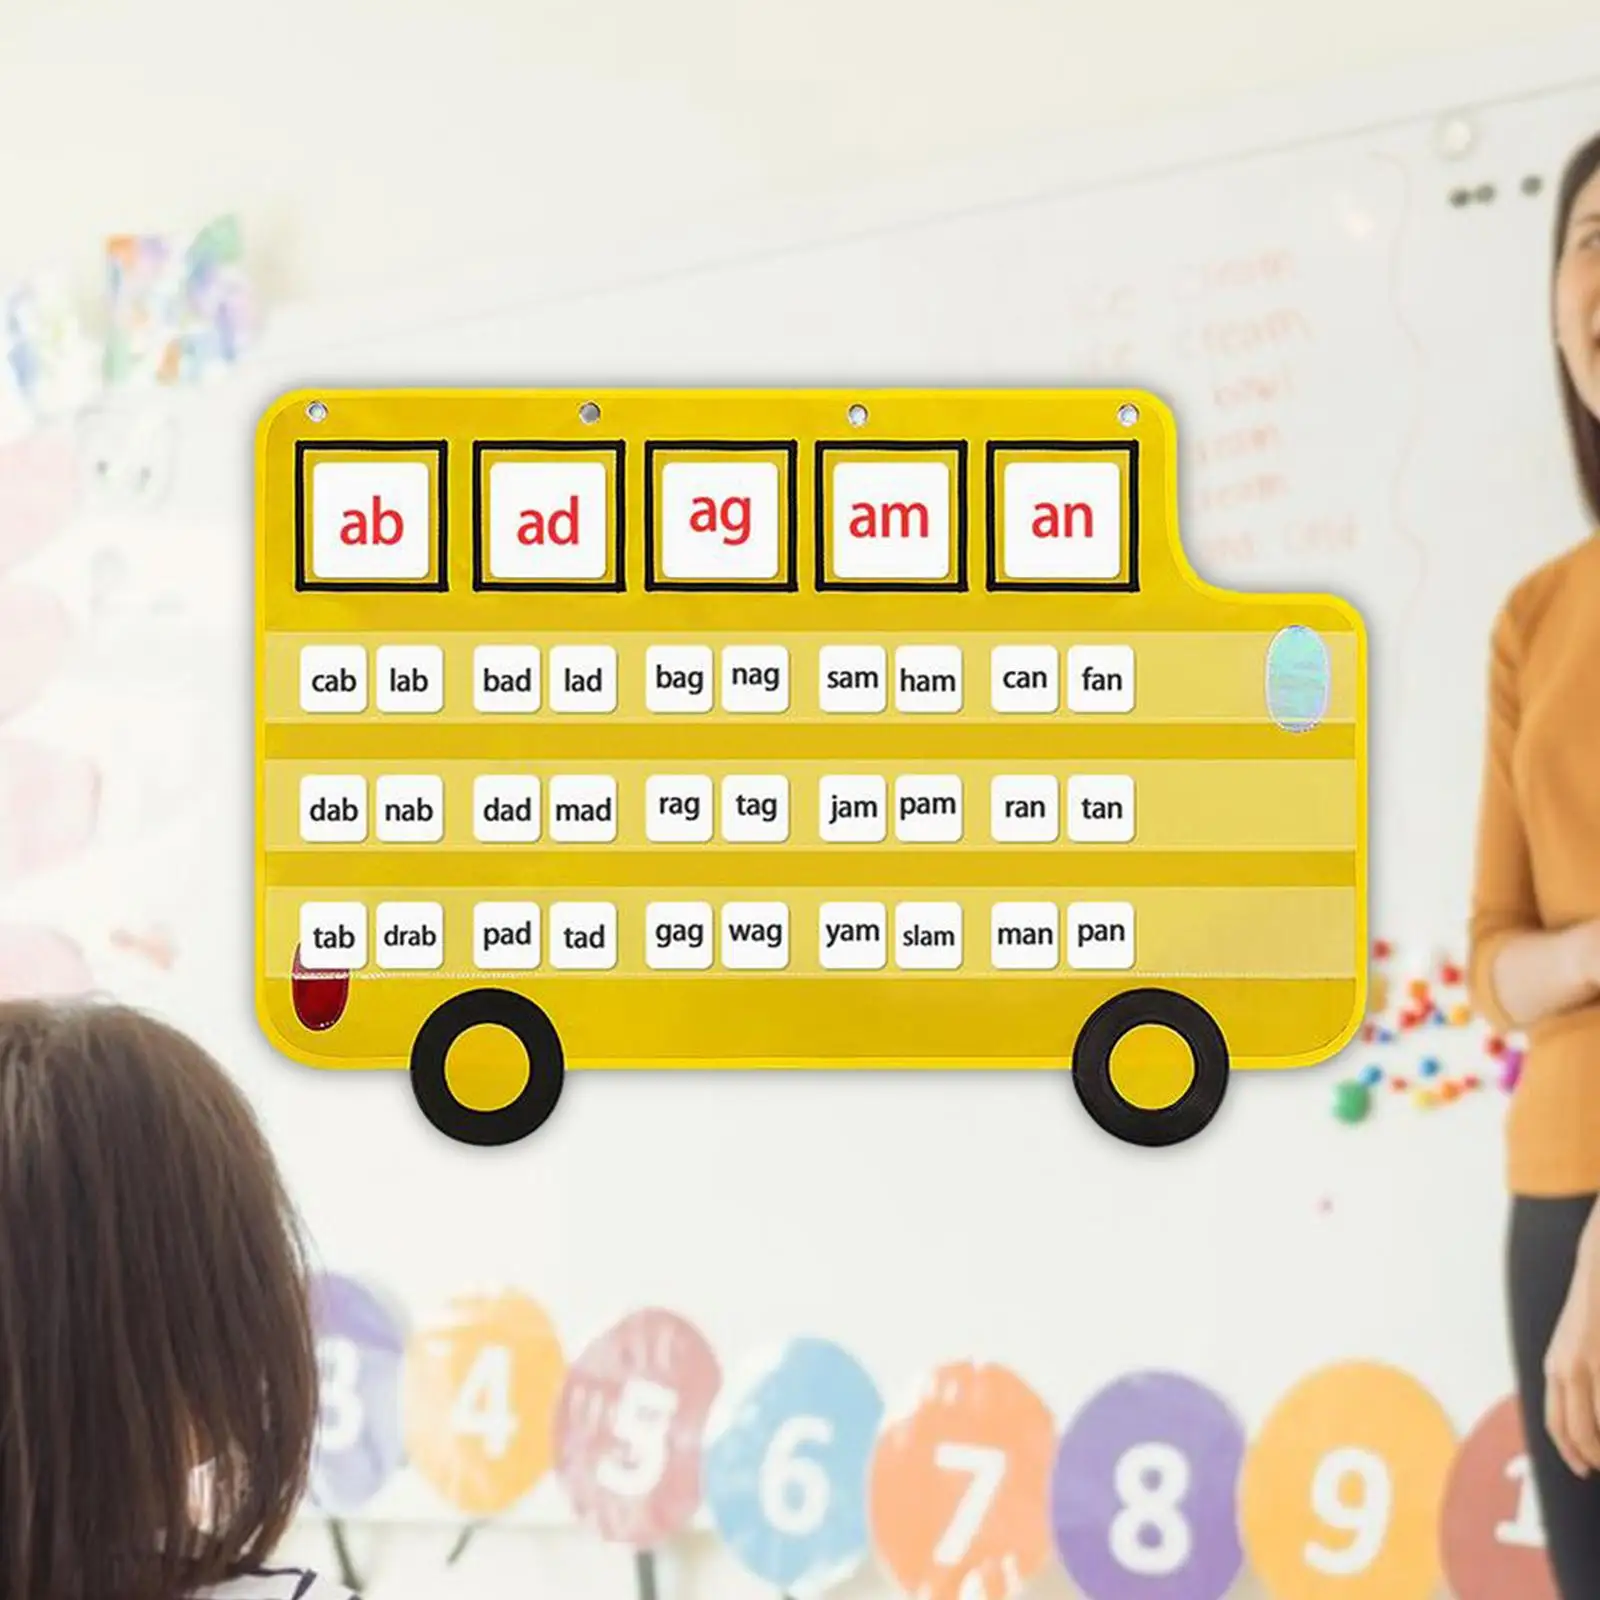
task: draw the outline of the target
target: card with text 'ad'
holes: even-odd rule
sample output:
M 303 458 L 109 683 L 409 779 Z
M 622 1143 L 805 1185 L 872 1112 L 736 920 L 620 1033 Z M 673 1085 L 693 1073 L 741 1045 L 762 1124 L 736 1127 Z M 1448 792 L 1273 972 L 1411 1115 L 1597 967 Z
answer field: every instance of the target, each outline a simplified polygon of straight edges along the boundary
M 1175 420 L 1153 394 L 1090 390 L 727 391 L 340 391 L 286 396 L 261 421 L 257 455 L 257 1002 L 262 1028 L 281 1052 L 316 1067 L 408 1067 L 420 1108 L 441 1131 L 475 1145 L 521 1139 L 552 1114 L 567 1068 L 1066 1069 L 1094 1121 L 1131 1144 L 1165 1145 L 1195 1136 L 1219 1109 L 1232 1068 L 1310 1066 L 1336 1054 L 1361 1025 L 1367 985 L 1367 642 L 1357 611 L 1332 595 L 1231 593 L 1202 582 L 1185 560 L 1177 522 Z

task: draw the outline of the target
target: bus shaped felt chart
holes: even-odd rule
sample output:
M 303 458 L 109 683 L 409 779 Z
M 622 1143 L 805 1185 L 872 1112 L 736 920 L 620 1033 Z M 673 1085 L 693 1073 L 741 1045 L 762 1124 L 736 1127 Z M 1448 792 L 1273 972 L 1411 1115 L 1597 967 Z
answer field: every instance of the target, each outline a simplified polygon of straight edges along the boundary
M 325 391 L 285 396 L 265 415 L 258 434 L 257 998 L 261 1026 L 281 1052 L 320 1068 L 408 1068 L 421 1109 L 438 1128 L 471 1144 L 509 1143 L 552 1114 L 568 1068 L 1067 1069 L 1090 1116 L 1120 1139 L 1156 1146 L 1195 1136 L 1220 1106 L 1232 1069 L 1307 1066 L 1334 1056 L 1360 1027 L 1367 983 L 1366 638 L 1360 615 L 1338 597 L 1223 592 L 1193 574 L 1178 537 L 1175 419 L 1155 396 L 1116 390 L 719 391 Z M 445 1065 L 456 1040 L 487 1023 L 510 1030 L 529 1057 L 525 1083 L 509 1103 L 485 1110 L 457 1095 Z

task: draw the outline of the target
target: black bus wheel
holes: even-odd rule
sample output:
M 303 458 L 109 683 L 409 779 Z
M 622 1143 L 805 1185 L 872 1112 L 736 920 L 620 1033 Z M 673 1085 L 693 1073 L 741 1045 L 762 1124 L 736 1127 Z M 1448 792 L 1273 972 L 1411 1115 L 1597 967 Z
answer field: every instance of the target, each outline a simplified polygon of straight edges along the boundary
M 1102 1129 L 1125 1142 L 1148 1147 L 1167 1146 L 1191 1139 L 1211 1122 L 1224 1100 L 1230 1076 L 1229 1052 L 1221 1029 L 1206 1009 L 1183 994 L 1148 987 L 1116 995 L 1093 1013 L 1075 1043 L 1071 1077 L 1085 1110 Z M 1153 1109 L 1130 1102 L 1117 1088 L 1110 1069 L 1117 1044 L 1135 1028 L 1158 1025 L 1178 1035 L 1188 1047 L 1193 1060 L 1193 1077 L 1179 1098 L 1169 1105 Z
M 558 1034 L 548 1015 L 530 999 L 505 989 L 481 988 L 455 995 L 434 1010 L 418 1031 L 411 1053 L 410 1078 L 415 1099 L 429 1122 L 452 1139 L 476 1146 L 501 1146 L 519 1141 L 538 1129 L 551 1116 L 562 1092 L 565 1074 L 564 1054 Z M 451 1090 L 446 1071 L 447 1057 L 458 1039 L 471 1028 L 494 1024 L 514 1034 L 527 1054 L 527 1081 L 508 1104 L 484 1111 L 464 1104 Z

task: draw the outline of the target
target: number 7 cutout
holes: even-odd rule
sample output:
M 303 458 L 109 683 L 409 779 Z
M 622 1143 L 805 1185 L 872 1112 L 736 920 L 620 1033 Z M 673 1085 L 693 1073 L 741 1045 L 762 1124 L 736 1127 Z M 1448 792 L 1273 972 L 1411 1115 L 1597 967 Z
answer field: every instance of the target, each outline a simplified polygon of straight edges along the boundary
M 1506 1595 L 1522 1600 L 1560 1600 L 1549 1563 L 1536 1491 L 1531 1476 L 1519 1403 L 1513 1395 L 1494 1406 L 1471 1428 L 1451 1471 L 1446 1489 L 1441 1528 L 1441 1548 L 1445 1577 L 1456 1600 L 1497 1600 Z
M 1045 1567 L 1050 1557 L 1047 1494 L 1055 1437 L 1055 1422 L 1047 1406 L 1018 1376 L 1001 1366 L 960 1363 L 940 1367 L 929 1378 L 912 1406 L 889 1422 L 880 1436 L 870 1467 L 868 1497 L 870 1526 L 879 1561 L 903 1594 L 926 1600 L 1011 1600 Z
M 1240 1522 L 1247 1556 L 1274 1600 L 1432 1600 L 1442 1576 L 1438 1533 L 1446 1480 L 1457 1448 L 1454 1431 L 1440 1404 L 1409 1375 L 1382 1364 L 1351 1363 L 1326 1368 L 1305 1379 L 1277 1403 L 1246 1456 L 1240 1487 Z

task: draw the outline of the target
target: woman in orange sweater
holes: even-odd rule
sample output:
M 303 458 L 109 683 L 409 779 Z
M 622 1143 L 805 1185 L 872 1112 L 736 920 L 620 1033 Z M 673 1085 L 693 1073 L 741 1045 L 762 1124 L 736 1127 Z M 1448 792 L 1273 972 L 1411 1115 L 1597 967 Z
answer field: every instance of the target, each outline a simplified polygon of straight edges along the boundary
M 1488 722 L 1471 933 L 1471 979 L 1478 1008 L 1500 1029 L 1526 1031 L 1530 1048 L 1508 1121 L 1508 1175 L 1512 1198 L 1507 1261 L 1512 1341 L 1527 1440 L 1554 1573 L 1566 1600 L 1600 1597 L 1600 954 L 1600 538 L 1590 538 L 1524 579 L 1505 602 L 1492 632 Z M 1595 525 L 1600 528 L 1600 140 L 1597 136 L 1574 155 L 1563 178 L 1557 210 L 1552 310 L 1562 394 L 1582 491 Z

